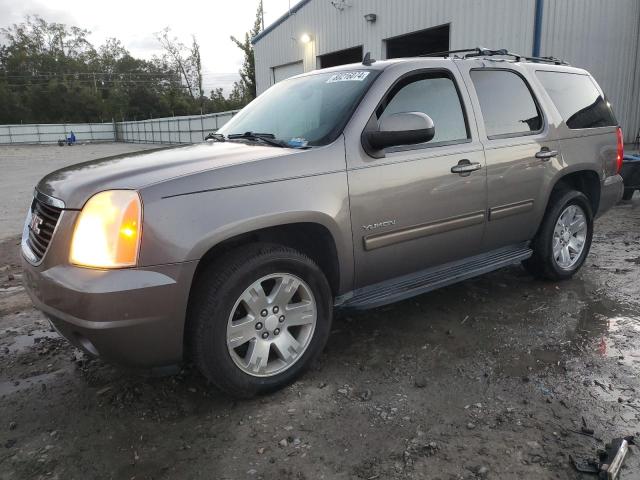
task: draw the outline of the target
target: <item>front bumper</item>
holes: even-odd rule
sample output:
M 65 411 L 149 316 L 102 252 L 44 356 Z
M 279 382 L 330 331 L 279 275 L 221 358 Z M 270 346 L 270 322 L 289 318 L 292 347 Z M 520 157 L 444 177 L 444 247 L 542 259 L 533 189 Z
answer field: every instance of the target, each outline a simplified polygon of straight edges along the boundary
M 65 264 L 34 266 L 23 257 L 24 281 L 25 287 L 35 306 L 48 316 L 56 329 L 73 344 L 93 355 L 131 366 L 146 367 L 170 365 L 180 361 L 183 353 L 183 334 L 189 291 L 197 262 L 191 262 L 134 269 L 104 270 L 88 269 Z
M 602 185 L 600 199 L 599 208 L 596 216 L 600 216 L 617 204 L 621 200 L 624 189 L 623 178 L 619 175 L 615 175 L 606 177 Z

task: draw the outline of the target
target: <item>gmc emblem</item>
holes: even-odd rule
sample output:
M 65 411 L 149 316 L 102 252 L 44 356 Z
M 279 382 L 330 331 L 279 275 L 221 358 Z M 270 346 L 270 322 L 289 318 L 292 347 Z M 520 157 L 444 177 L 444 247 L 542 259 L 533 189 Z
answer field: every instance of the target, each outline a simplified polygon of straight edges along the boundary
M 29 228 L 36 234 L 40 234 L 40 226 L 43 222 L 43 219 L 40 217 L 35 213 L 33 213 L 29 224 Z

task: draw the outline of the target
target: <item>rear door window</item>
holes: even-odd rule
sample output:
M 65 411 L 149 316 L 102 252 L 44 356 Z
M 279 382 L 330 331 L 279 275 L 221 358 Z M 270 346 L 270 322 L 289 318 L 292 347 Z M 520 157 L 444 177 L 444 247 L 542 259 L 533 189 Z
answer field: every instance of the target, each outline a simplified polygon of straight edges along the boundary
M 570 129 L 578 129 L 616 126 L 617 122 L 609 104 L 597 88 L 591 77 L 587 75 L 562 72 L 536 71 L 537 76 L 564 120 Z
M 470 74 L 480 105 L 488 139 L 514 137 L 536 133 L 542 129 L 543 122 L 542 116 L 529 88 L 522 77 L 512 71 L 504 70 L 472 70 Z

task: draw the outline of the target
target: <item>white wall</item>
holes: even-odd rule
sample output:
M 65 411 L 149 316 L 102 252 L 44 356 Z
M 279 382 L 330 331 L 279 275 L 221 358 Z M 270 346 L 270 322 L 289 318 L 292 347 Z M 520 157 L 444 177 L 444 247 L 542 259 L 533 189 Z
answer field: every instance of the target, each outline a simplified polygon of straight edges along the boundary
M 0 144 L 15 144 L 19 143 L 34 144 L 57 143 L 57 140 L 67 138 L 73 130 L 77 142 L 115 141 L 115 137 L 113 123 L 89 123 L 87 124 L 26 124 L 0 125 Z
M 166 143 L 170 144 L 181 143 L 194 143 L 203 141 L 206 135 L 217 130 L 232 118 L 238 110 L 223 112 L 201 115 L 162 118 L 134 121 L 116 122 L 116 141 L 139 143 Z
M 34 124 L 0 125 L 0 144 L 38 144 L 55 143 L 60 139 L 65 139 L 73 130 L 77 142 L 112 142 L 117 141 L 135 143 L 193 143 L 203 141 L 207 134 L 215 131 L 231 119 L 239 110 L 200 115 L 162 118 L 138 121 L 82 124 Z

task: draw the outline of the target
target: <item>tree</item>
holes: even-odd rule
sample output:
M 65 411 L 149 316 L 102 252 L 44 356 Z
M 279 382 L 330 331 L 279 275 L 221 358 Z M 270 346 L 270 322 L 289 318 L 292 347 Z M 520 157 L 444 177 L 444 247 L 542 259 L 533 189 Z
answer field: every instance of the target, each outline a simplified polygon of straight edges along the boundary
M 221 89 L 213 89 L 211 100 L 203 93 L 202 65 L 199 45 L 196 38 L 192 37 L 189 49 L 165 29 L 160 35 L 162 44 L 166 45 L 164 56 L 147 60 L 133 57 L 118 39 L 109 38 L 101 45 L 95 46 L 88 40 L 90 31 L 77 27 L 48 22 L 37 16 L 28 16 L 22 21 L 0 30 L 0 123 L 42 123 L 87 122 L 183 115 L 238 108 L 246 103 L 236 91 L 232 99 L 225 98 Z
M 192 46 L 190 50 L 176 37 L 172 37 L 170 27 L 167 27 L 161 31 L 154 34 L 165 52 L 165 62 L 181 75 L 189 93 L 194 100 L 199 99 L 203 96 L 202 85 L 202 71 L 199 45 L 195 36 L 192 36 Z
M 232 96 L 243 100 L 244 104 L 248 103 L 256 97 L 255 60 L 253 47 L 250 40 L 260 33 L 263 25 L 263 2 L 260 0 L 258 6 L 256 17 L 253 27 L 250 31 L 246 33 L 244 41 L 240 41 L 236 37 L 232 36 L 229 38 L 244 52 L 244 59 L 243 64 L 239 72 L 241 78 L 239 82 L 235 82 Z
M 200 103 L 201 109 L 201 113 L 203 113 L 204 103 L 203 79 L 202 72 L 202 68 L 200 52 L 200 48 L 195 36 L 196 35 L 192 35 L 191 60 L 192 58 L 193 67 L 195 71 L 195 86 L 197 89 L 198 99 Z

